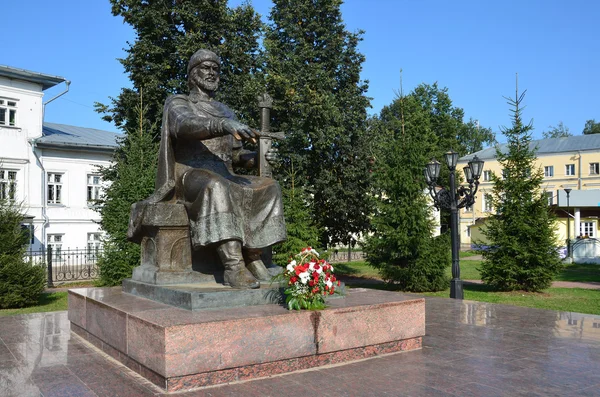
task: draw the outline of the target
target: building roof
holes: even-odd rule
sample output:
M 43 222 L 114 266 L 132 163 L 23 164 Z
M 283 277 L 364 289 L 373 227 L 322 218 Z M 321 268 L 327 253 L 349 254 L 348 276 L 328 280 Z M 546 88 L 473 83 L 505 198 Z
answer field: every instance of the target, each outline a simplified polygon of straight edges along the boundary
M 590 135 L 582 135 L 558 138 L 552 138 L 537 140 L 530 141 L 530 148 L 536 151 L 536 155 L 594 150 L 600 150 L 600 134 L 592 134 Z M 459 161 L 470 161 L 475 155 L 483 160 L 496 159 L 496 148 L 499 148 L 502 153 L 507 153 L 507 144 L 505 143 L 493 147 L 487 148 L 477 152 L 469 154 L 460 158 Z
M 63 82 L 68 80 L 62 77 L 50 75 L 32 71 L 11 67 L 3 65 L 0 65 L 0 76 L 4 77 L 32 82 L 37 83 L 42 85 L 42 89 L 45 90 Z
M 42 147 L 50 147 L 72 149 L 105 150 L 114 151 L 118 144 L 117 140 L 120 136 L 120 134 L 102 130 L 46 122 L 43 124 L 42 135 L 37 141 L 37 144 Z

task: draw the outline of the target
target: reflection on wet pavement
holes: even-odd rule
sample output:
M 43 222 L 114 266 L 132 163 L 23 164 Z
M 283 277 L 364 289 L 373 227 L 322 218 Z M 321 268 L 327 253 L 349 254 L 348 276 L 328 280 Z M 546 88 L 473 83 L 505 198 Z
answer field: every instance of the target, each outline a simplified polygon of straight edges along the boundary
M 347 364 L 269 378 L 175 394 L 187 396 L 305 396 L 311 394 L 331 396 L 370 395 L 419 396 L 453 396 L 560 395 L 585 396 L 600 395 L 600 316 L 437 298 L 427 298 L 427 333 L 422 351 L 395 354 Z M 0 318 L 0 396 L 144 396 L 163 395 L 160 390 L 128 369 L 90 347 L 70 332 L 66 311 Z

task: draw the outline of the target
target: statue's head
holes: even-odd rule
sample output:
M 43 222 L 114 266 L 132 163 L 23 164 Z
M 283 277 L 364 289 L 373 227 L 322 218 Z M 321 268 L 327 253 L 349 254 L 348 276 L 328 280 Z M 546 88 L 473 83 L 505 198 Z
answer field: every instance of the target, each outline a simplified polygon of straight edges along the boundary
M 212 93 L 218 89 L 220 66 L 220 59 L 214 52 L 204 49 L 200 49 L 191 56 L 188 66 L 188 84 L 191 91 L 196 87 L 203 91 Z

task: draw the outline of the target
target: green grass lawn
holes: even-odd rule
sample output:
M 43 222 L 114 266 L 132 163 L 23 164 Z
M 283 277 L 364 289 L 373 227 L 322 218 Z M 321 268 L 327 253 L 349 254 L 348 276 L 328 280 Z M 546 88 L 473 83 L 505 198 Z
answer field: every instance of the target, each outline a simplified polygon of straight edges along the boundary
M 566 266 L 563 271 L 554 279 L 560 281 L 592 282 L 600 282 L 600 264 L 571 264 Z
M 550 288 L 538 293 L 532 293 L 520 291 L 506 292 L 497 292 L 493 291 L 484 285 L 464 285 L 464 299 L 485 302 L 529 307 L 553 310 L 593 314 L 600 314 L 600 290 L 595 290 L 575 288 Z M 423 293 L 423 295 L 430 296 L 449 297 L 449 288 L 448 290 L 432 293 Z
M 481 252 L 477 251 L 459 251 L 459 257 L 462 258 L 470 257 L 474 256 L 481 255 Z
M 4 309 L 0 310 L 0 316 L 4 316 L 42 312 L 46 312 L 67 310 L 68 305 L 67 302 L 67 291 L 65 290 L 64 292 L 42 293 L 39 300 L 38 305 L 19 309 Z
M 557 281 L 592 282 L 600 282 L 600 265 L 594 264 L 570 264 L 554 279 Z M 354 262 L 347 262 L 334 264 L 335 273 L 340 275 L 367 278 L 380 278 L 377 270 L 371 267 L 364 261 L 358 261 Z M 461 279 L 466 280 L 481 280 L 480 272 L 477 270 L 481 265 L 483 261 L 479 260 L 460 260 Z M 451 267 L 447 267 L 446 271 L 448 276 L 451 277 Z
M 334 267 L 334 273 L 337 275 L 354 277 L 369 278 L 379 278 L 379 274 L 377 270 L 368 265 L 366 261 L 353 261 L 351 262 L 335 263 L 331 265 Z
M 464 299 L 470 300 L 555 310 L 594 314 L 600 314 L 600 290 L 595 290 L 575 288 L 550 288 L 539 293 L 532 293 L 520 291 L 510 292 L 497 292 L 484 285 L 464 284 Z M 365 262 L 334 263 L 336 274 L 366 279 L 364 280 L 352 280 L 347 284 L 351 287 L 361 287 L 388 290 L 394 290 L 382 282 L 376 282 L 379 278 L 378 272 Z M 600 282 L 600 265 L 573 264 L 566 267 L 555 280 L 584 282 L 595 281 Z M 481 266 L 482 260 L 461 260 L 461 279 L 466 280 L 480 280 L 480 274 L 476 267 Z M 449 289 L 433 293 L 423 293 L 422 295 L 430 296 L 449 297 Z M 451 276 L 451 268 L 447 268 L 447 275 Z

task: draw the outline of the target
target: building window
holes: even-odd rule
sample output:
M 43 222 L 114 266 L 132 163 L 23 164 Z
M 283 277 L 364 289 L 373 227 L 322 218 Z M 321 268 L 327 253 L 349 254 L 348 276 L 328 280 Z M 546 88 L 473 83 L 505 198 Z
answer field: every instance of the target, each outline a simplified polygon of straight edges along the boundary
M 34 238 L 35 240 L 34 231 L 34 226 L 31 224 L 22 224 L 21 227 L 22 231 L 28 236 L 30 243 L 28 244 L 33 245 L 34 243 Z
M 574 176 L 575 174 L 575 165 L 573 164 L 567 164 L 565 167 L 565 175 L 568 176 Z
M 99 251 L 101 247 L 101 233 L 87 233 L 87 252 L 88 260 L 96 261 Z
M 486 181 L 491 181 L 491 171 L 489 170 L 485 170 L 487 171 L 483 171 L 483 180 Z
M 554 175 L 554 170 L 553 166 L 545 166 L 544 169 L 544 176 L 547 177 L 553 177 Z
M 17 171 L 6 170 L 0 169 L 0 199 L 5 200 L 9 200 L 14 201 L 16 197 L 16 192 L 17 180 L 16 182 Z
M 581 222 L 580 225 L 580 235 L 584 237 L 588 237 L 595 238 L 596 236 L 596 222 L 591 221 L 593 222 Z
M 590 163 L 590 175 L 596 175 L 600 174 L 600 163 L 596 163 L 598 162 L 594 163 Z
M 547 198 L 547 202 L 549 206 L 553 205 L 554 204 L 553 199 L 554 195 L 553 192 L 545 192 Z
M 93 205 L 100 199 L 101 185 L 101 177 L 98 175 L 87 175 L 87 201 L 89 205 Z
M 483 211 L 486 212 L 491 212 L 492 210 L 492 196 L 489 194 L 484 194 L 483 197 L 483 205 L 482 203 Z
M 568 325 L 571 325 L 576 326 L 577 324 L 577 320 L 569 319 L 568 320 Z
M 48 237 L 48 247 L 52 249 L 52 255 L 53 261 L 62 261 L 62 244 L 63 238 L 62 240 L 63 235 L 61 234 L 49 234 Z
M 47 173 L 48 179 L 48 193 L 47 202 L 50 204 L 58 204 L 62 203 L 62 186 L 63 174 L 55 173 Z
M 16 100 L 12 100 L 7 98 L 0 98 L 0 125 L 11 126 L 16 126 L 17 102 Z
M 471 204 L 470 206 L 466 206 L 464 209 L 464 212 L 471 213 L 473 212 L 473 207 Z

